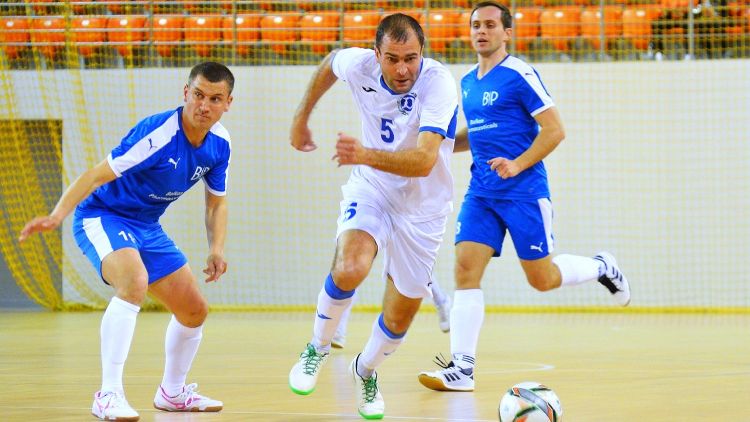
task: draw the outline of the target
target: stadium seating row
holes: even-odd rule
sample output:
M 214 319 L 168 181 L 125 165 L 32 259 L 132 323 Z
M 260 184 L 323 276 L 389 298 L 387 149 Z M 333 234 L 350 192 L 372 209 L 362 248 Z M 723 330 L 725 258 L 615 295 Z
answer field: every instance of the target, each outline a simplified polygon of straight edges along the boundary
M 342 10 L 346 11 L 365 9 L 395 10 L 414 8 L 424 9 L 427 5 L 427 0 L 217 0 L 209 2 L 193 0 L 75 0 L 67 3 L 71 5 L 72 12 L 76 14 L 85 14 L 100 13 L 104 10 L 115 15 L 137 12 L 160 13 L 177 13 L 184 12 L 190 14 L 224 13 L 229 14 L 256 10 L 265 11 L 303 11 Z M 656 5 L 666 9 L 687 9 L 699 5 L 701 0 L 605 0 L 606 5 L 641 5 L 645 4 Z M 554 7 L 563 5 L 596 6 L 600 5 L 600 0 L 514 0 L 514 6 L 519 7 L 535 6 L 540 7 Z M 63 14 L 66 2 L 51 0 L 26 0 L 6 3 L 21 5 L 29 4 L 35 14 Z M 471 8 L 472 0 L 432 0 L 428 3 L 430 8 Z M 750 0 L 732 0 L 721 3 L 737 9 L 750 5 Z M 510 0 L 500 0 L 500 2 L 510 6 Z
M 234 16 L 206 15 L 40 16 L 36 17 L 14 16 L 0 18 L 0 41 L 6 56 L 12 59 L 33 44 L 45 57 L 52 58 L 71 42 L 83 56 L 91 55 L 96 48 L 105 44 L 116 48 L 123 57 L 132 56 L 134 46 L 153 45 L 160 56 L 170 57 L 178 45 L 186 45 L 202 56 L 208 56 L 215 45 L 235 45 L 239 54 L 245 55 L 258 43 L 269 43 L 275 51 L 283 54 L 289 44 L 300 43 L 309 45 L 314 52 L 323 53 L 339 42 L 349 45 L 370 45 L 375 35 L 375 28 L 384 14 L 381 10 L 368 11 L 242 14 Z M 653 22 L 662 12 L 661 7 L 644 5 L 631 7 L 615 6 L 597 7 L 564 6 L 545 8 L 531 7 L 515 9 L 515 50 L 523 52 L 537 36 L 550 41 L 558 51 L 567 51 L 573 38 L 582 37 L 589 40 L 597 50 L 602 40 L 625 38 L 638 50 L 646 49 L 652 34 Z M 454 40 L 469 41 L 469 10 L 432 10 L 426 15 L 421 8 L 401 11 L 416 17 L 425 27 L 432 50 L 441 54 Z M 744 34 L 750 27 L 750 7 L 741 10 L 738 18 L 723 26 L 727 34 Z

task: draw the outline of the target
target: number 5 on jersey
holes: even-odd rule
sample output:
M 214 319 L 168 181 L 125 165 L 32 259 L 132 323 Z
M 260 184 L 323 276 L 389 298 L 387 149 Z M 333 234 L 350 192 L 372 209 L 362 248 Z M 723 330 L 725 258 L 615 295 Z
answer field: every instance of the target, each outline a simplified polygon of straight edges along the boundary
M 394 121 L 391 119 L 381 118 L 381 139 L 386 143 L 392 143 L 395 138 L 392 126 Z

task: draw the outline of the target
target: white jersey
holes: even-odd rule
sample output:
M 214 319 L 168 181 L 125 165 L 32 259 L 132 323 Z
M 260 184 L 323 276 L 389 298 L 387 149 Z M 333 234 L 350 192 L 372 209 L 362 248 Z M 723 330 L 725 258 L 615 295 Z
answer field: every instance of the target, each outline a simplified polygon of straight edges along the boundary
M 377 191 L 388 203 L 383 205 L 413 221 L 426 221 L 447 215 L 452 211 L 453 179 L 450 170 L 450 160 L 453 150 L 457 118 L 457 91 L 454 78 L 442 64 L 429 58 L 423 59 L 418 77 L 410 92 L 403 94 L 393 92 L 384 81 L 373 49 L 349 48 L 338 51 L 332 60 L 332 69 L 336 76 L 347 83 L 358 105 L 362 120 L 361 144 L 368 148 L 389 151 L 395 151 L 416 148 L 419 131 L 435 132 L 444 136 L 436 164 L 427 177 L 405 177 L 381 171 L 366 165 L 355 165 L 348 182 L 342 189 L 345 194 L 365 195 L 373 190 Z

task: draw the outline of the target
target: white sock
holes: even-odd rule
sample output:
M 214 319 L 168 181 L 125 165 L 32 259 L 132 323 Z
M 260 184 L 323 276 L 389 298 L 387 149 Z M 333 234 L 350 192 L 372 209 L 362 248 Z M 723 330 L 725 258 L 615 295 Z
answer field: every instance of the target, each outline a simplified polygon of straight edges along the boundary
M 465 355 L 471 358 L 470 360 L 458 359 L 454 363 L 464 368 L 473 367 L 474 357 L 475 359 L 479 335 L 484 317 L 484 304 L 483 291 L 480 289 L 468 289 L 454 291 L 454 302 L 451 310 L 450 325 L 451 354 L 454 356 Z
M 354 291 L 343 291 L 336 287 L 330 274 L 325 283 L 318 296 L 318 300 L 311 344 L 320 352 L 324 351 L 326 352 L 330 351 L 330 344 L 334 334 L 341 320 L 341 316 L 351 304 L 354 293 Z
M 203 325 L 194 328 L 183 326 L 173 314 L 166 331 L 165 340 L 165 368 L 163 378 L 161 385 L 164 390 L 169 396 L 173 397 L 181 393 L 185 385 L 187 374 L 190 369 L 202 338 L 202 333 Z
M 374 369 L 384 361 L 386 357 L 392 354 L 402 342 L 406 333 L 397 334 L 390 331 L 385 325 L 383 321 L 383 316 L 382 312 L 373 324 L 371 335 L 365 347 L 358 360 L 357 371 L 360 376 L 365 379 L 371 377 Z
M 560 270 L 562 281 L 561 286 L 568 286 L 580 284 L 597 279 L 600 274 L 600 262 L 592 258 L 588 257 L 578 256 L 566 254 L 562 254 L 554 257 L 552 261 Z
M 335 331 L 335 335 L 339 337 L 346 337 L 347 332 L 348 324 L 353 306 L 356 299 L 356 293 L 351 299 L 349 304 L 342 313 L 340 317 L 339 323 Z
M 442 290 L 437 282 L 433 281 L 431 285 L 430 284 L 432 294 L 433 296 L 433 301 L 435 304 L 439 304 L 445 302 L 446 298 L 445 294 Z
M 132 340 L 135 328 L 136 320 L 140 307 L 113 296 L 102 318 L 100 330 L 101 343 L 102 379 L 101 392 L 124 392 L 122 379 L 124 366 Z

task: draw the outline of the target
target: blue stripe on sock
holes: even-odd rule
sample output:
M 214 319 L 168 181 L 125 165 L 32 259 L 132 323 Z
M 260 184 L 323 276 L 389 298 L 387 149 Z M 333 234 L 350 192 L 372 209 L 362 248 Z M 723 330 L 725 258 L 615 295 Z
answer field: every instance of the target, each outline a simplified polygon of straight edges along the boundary
M 381 313 L 378 319 L 378 324 L 381 329 L 386 335 L 388 337 L 395 340 L 396 339 L 400 339 L 404 337 L 406 333 L 406 332 L 400 334 L 396 334 L 389 330 L 384 323 L 383 314 Z
M 355 293 L 354 289 L 350 291 L 345 291 L 337 287 L 334 282 L 330 273 L 329 274 L 325 281 L 324 286 L 326 293 L 332 298 L 337 300 L 341 300 L 351 298 Z

